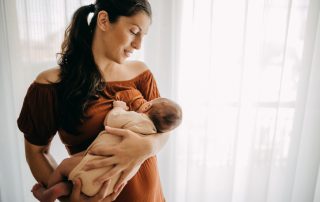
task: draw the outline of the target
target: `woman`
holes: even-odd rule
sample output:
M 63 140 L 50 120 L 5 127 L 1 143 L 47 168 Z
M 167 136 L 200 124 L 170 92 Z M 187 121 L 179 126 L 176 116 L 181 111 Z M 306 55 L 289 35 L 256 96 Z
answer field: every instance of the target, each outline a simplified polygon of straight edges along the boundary
M 58 130 L 60 138 L 65 145 L 70 155 L 85 150 L 104 127 L 103 122 L 104 116 L 112 107 L 113 98 L 117 92 L 130 89 L 138 89 L 143 95 L 146 100 L 151 100 L 160 96 L 152 74 L 143 63 L 135 61 L 125 62 L 126 58 L 136 49 L 140 48 L 143 37 L 147 32 L 151 21 L 151 9 L 147 0 L 97 0 L 95 4 L 81 7 L 75 13 L 71 23 L 67 29 L 62 47 L 61 57 L 59 61 L 59 67 L 47 70 L 38 75 L 35 81 L 29 88 L 18 121 L 19 129 L 24 133 L 26 158 L 35 179 L 42 184 L 47 185 L 48 178 L 57 165 L 49 152 L 50 143 L 54 135 Z M 103 185 L 99 193 L 95 196 L 89 199 L 80 194 L 81 184 L 79 180 L 75 180 L 70 201 L 110 201 L 116 199 L 116 201 L 164 201 L 157 166 L 155 154 L 164 146 L 169 134 L 157 134 L 143 137 L 138 134 L 122 129 L 108 128 L 109 133 L 123 137 L 122 141 L 117 146 L 110 148 L 96 147 L 90 152 L 96 155 L 106 156 L 104 160 L 99 162 L 93 162 L 87 167 L 91 169 L 114 165 L 114 169 L 96 181 Z M 116 192 L 106 197 L 104 193 L 108 185 L 108 178 L 121 172 L 121 177 L 115 188 Z M 87 19 L 90 12 L 94 14 L 89 24 Z

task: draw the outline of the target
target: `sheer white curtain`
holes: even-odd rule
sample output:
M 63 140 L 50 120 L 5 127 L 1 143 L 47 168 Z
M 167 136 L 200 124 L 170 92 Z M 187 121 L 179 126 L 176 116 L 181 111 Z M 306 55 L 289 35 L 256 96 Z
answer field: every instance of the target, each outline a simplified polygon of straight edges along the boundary
M 0 80 L 1 97 L 0 101 L 1 119 L 1 139 L 0 144 L 1 148 L 0 161 L 0 201 L 6 202 L 13 201 L 36 201 L 30 191 L 35 181 L 32 176 L 24 156 L 23 136 L 17 128 L 16 121 L 21 109 L 23 99 L 30 84 L 41 71 L 56 66 L 56 53 L 60 51 L 60 45 L 62 41 L 65 28 L 76 8 L 82 5 L 91 3 L 93 1 L 67 0 L 69 1 L 59 0 L 52 1 L 34 0 L 18 0 L 14 1 L 4 0 L 0 0 L 0 10 L 1 56 L 0 65 L 1 69 Z M 54 140 L 53 153 L 58 162 L 67 156 L 64 146 L 60 142 L 57 136 Z
M 320 97 L 318 90 L 320 77 L 319 66 L 320 27 L 319 22 L 320 2 L 315 0 L 203 0 L 203 1 L 185 0 L 174 6 L 180 14 L 178 33 L 178 40 L 176 44 L 178 52 L 174 63 L 176 95 L 184 110 L 184 122 L 172 139 L 170 143 L 168 180 L 165 185 L 168 201 L 186 201 L 251 202 L 315 201 L 319 201 L 319 185 L 317 181 L 319 170 L 320 151 L 319 147 Z M 179 16 L 173 16 L 173 21 Z
M 320 94 L 318 90 L 320 83 L 320 22 L 319 18 L 320 4 L 319 0 L 179 0 L 150 0 L 154 12 L 152 25 L 141 51 L 133 57 L 144 60 L 155 74 L 162 96 L 173 98 L 180 103 L 184 111 L 183 125 L 173 133 L 171 139 L 159 155 L 159 164 L 162 182 L 167 201 L 178 202 L 186 201 L 249 202 L 320 201 L 320 179 L 319 172 L 320 150 Z M 74 10 L 81 5 L 90 3 L 93 1 L 67 0 L 44 1 L 40 0 L 2 0 L 0 4 L 0 66 L 0 108 L 2 116 L 0 123 L 1 130 L 0 177 L 0 201 L 35 201 L 30 191 L 34 181 L 24 159 L 23 138 L 15 125 L 27 87 L 40 71 L 56 65 L 55 55 L 59 50 L 65 28 Z M 59 140 L 55 138 L 54 155 L 59 161 L 67 155 Z

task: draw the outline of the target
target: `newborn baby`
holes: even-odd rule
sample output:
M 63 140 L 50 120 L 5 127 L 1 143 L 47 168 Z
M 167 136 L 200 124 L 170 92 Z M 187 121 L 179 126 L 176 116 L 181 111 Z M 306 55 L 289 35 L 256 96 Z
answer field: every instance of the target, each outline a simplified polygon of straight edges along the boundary
M 38 184 L 34 186 L 32 191 L 37 199 L 41 201 L 53 201 L 59 197 L 67 195 L 71 193 L 71 187 L 64 181 L 65 176 L 69 176 L 69 180 L 74 180 L 80 177 L 82 184 L 82 192 L 89 196 L 95 195 L 99 190 L 101 186 L 93 183 L 96 178 L 109 171 L 113 166 L 86 171 L 81 170 L 88 161 L 103 159 L 105 157 L 91 155 L 88 152 L 92 147 L 98 144 L 102 144 L 106 146 L 111 146 L 117 144 L 121 141 L 121 137 L 109 134 L 103 130 L 85 152 L 78 153 L 74 156 L 63 161 L 57 168 L 50 177 L 48 184 L 49 189 L 45 189 L 42 185 Z M 167 132 L 174 129 L 181 123 L 182 117 L 182 112 L 180 106 L 171 100 L 164 98 L 158 98 L 148 102 L 144 102 L 137 111 L 127 111 L 128 107 L 124 101 L 113 101 L 113 108 L 107 115 L 104 121 L 104 125 L 117 128 L 124 128 L 140 134 L 147 135 L 159 132 Z M 117 182 L 120 175 L 116 175 L 111 178 L 108 186 L 107 195 L 113 192 L 113 188 Z

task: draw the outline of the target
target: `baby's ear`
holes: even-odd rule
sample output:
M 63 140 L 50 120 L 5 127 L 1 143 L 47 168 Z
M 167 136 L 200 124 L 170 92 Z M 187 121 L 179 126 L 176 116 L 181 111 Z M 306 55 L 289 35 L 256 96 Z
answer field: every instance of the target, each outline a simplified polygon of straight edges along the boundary
M 146 103 L 143 109 L 143 111 L 146 111 L 151 108 L 152 104 L 151 103 L 147 103 L 147 105 Z
M 149 102 L 142 104 L 138 110 L 137 112 L 142 113 L 144 113 L 150 109 L 151 105 L 151 103 L 147 103 Z

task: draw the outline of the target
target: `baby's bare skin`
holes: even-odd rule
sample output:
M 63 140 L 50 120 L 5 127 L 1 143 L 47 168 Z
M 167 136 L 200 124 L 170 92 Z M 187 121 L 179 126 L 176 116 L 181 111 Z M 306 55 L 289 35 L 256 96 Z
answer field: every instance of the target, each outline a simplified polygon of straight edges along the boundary
M 39 201 L 44 202 L 53 202 L 59 197 L 69 195 L 72 186 L 70 183 L 66 182 L 66 177 L 71 171 L 81 160 L 84 153 L 85 152 L 81 152 L 69 158 L 63 160 L 55 170 L 50 177 L 48 183 L 48 189 L 47 189 L 42 185 L 38 183 L 32 189 L 33 194 Z

